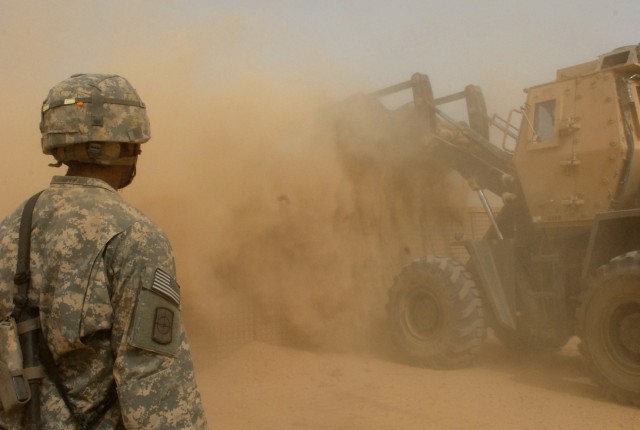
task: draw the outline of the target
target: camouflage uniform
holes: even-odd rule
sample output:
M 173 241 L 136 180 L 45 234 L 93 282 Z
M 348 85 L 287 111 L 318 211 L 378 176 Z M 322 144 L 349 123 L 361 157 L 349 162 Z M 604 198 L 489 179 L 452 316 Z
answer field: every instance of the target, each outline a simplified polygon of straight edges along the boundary
M 118 398 L 100 420 L 97 429 L 177 429 L 208 428 L 194 376 L 189 348 L 179 313 L 180 299 L 171 247 L 163 232 L 140 212 L 125 202 L 113 188 L 101 180 L 81 177 L 56 176 L 38 200 L 34 213 L 30 264 L 32 281 L 28 296 L 39 304 L 42 330 L 68 398 L 78 412 L 85 414 L 103 402 L 115 380 Z M 20 218 L 21 208 L 0 223 L 0 320 L 11 313 Z M 42 416 L 45 429 L 69 429 L 78 428 L 62 398 L 49 377 L 44 378 L 42 392 Z M 9 414 L 0 412 L 0 429 L 22 428 L 20 412 Z

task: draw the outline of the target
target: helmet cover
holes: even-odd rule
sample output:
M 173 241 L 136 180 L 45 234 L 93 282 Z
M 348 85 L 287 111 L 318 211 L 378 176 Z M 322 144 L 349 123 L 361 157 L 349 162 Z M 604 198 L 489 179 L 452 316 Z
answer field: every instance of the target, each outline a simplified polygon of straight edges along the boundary
M 125 143 L 140 144 L 150 140 L 150 126 L 145 105 L 129 82 L 121 76 L 106 74 L 77 74 L 55 85 L 50 91 L 42 106 L 40 127 L 42 135 L 41 143 L 43 154 L 53 154 L 60 162 L 78 158 L 72 154 L 78 154 L 77 147 L 92 142 L 105 142 L 105 150 L 108 143 Z M 99 157 L 92 162 L 100 164 L 111 164 L 106 158 Z

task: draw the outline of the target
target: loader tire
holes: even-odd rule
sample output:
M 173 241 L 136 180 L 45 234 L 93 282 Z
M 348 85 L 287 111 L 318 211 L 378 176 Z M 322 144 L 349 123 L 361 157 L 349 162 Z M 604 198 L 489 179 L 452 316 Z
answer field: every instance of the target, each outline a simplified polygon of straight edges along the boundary
M 483 306 L 477 287 L 464 266 L 451 259 L 444 257 L 427 257 L 406 266 L 396 278 L 394 284 L 390 290 L 387 308 L 390 329 L 393 340 L 406 357 L 413 363 L 434 368 L 450 368 L 462 366 L 472 360 L 477 354 L 486 334 Z
M 586 362 L 587 368 L 594 381 L 603 388 L 606 395 L 622 403 L 640 405 L 640 251 L 633 251 L 613 259 L 607 264 L 600 267 L 583 296 L 578 312 L 578 333 L 581 340 L 580 350 Z

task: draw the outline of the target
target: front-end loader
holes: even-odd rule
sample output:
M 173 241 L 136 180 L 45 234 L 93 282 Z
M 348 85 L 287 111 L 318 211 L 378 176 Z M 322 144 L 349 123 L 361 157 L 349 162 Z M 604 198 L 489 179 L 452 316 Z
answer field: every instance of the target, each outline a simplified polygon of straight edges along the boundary
M 426 256 L 411 263 L 399 273 L 389 291 L 387 309 L 392 338 L 406 357 L 423 365 L 440 368 L 459 367 L 474 358 L 486 336 L 488 326 L 508 347 L 531 352 L 550 352 L 560 349 L 573 335 L 580 337 L 582 354 L 593 379 L 612 397 L 623 402 L 640 403 L 640 46 L 626 46 L 600 56 L 597 60 L 558 70 L 555 81 L 527 88 L 525 105 L 515 112 L 520 116 L 520 127 L 514 126 L 512 113 L 507 120 L 488 116 L 481 88 L 470 85 L 458 93 L 435 98 L 426 75 L 416 74 L 408 81 L 365 96 L 373 100 L 410 89 L 413 101 L 389 114 L 415 116 L 420 143 L 429 156 L 452 168 L 468 181 L 483 207 L 492 227 L 481 240 L 456 239 L 468 249 L 469 261 L 456 261 L 446 256 Z M 464 99 L 468 118 L 463 122 L 454 119 L 442 110 L 445 104 Z

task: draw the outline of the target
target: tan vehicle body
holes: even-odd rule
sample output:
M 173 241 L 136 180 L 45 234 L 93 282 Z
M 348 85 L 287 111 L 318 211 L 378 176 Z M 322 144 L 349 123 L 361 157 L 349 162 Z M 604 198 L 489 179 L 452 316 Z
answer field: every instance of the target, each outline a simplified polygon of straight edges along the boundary
M 636 207 L 640 182 L 640 128 L 638 122 L 640 80 L 630 80 L 620 95 L 617 82 L 621 73 L 640 73 L 640 69 L 635 46 L 620 49 L 603 56 L 600 60 L 558 70 L 557 81 L 529 88 L 514 161 L 534 224 L 539 226 L 590 225 L 597 213 Z M 625 106 L 626 112 L 620 109 L 619 97 Z

